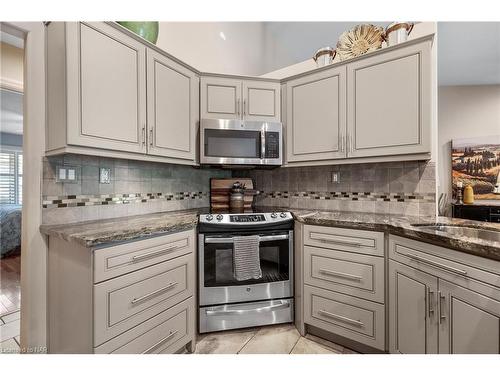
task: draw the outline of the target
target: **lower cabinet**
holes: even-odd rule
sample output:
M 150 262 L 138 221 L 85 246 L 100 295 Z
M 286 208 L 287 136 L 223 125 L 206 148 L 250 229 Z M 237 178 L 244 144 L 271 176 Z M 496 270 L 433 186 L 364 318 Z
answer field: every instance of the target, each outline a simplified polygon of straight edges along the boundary
M 296 324 L 303 335 L 311 328 L 318 328 L 327 333 L 336 335 L 357 343 L 382 351 L 386 350 L 385 277 L 384 234 L 379 232 L 319 226 L 296 224 L 296 270 L 298 277 L 296 282 L 303 285 L 296 287 Z
M 320 328 L 324 330 L 381 350 L 385 350 L 385 307 L 381 304 L 353 297 L 343 294 L 306 285 L 304 288 L 304 323 Z
M 186 347 L 190 351 L 194 350 L 196 322 L 195 313 L 195 291 L 196 285 L 195 262 L 195 229 L 187 231 L 101 248 L 90 248 L 53 236 L 49 236 L 49 278 L 48 282 L 49 312 L 49 353 L 126 353 L 130 354 L 153 353 L 176 353 Z
M 438 289 L 438 278 L 423 272 L 391 260 L 389 260 L 389 310 L 390 352 L 406 354 L 434 354 L 438 352 L 437 310 L 435 297 Z
M 500 354 L 500 301 L 464 288 L 443 280 L 439 280 L 439 309 L 440 313 L 439 320 L 439 352 L 446 354 Z
M 490 269 L 500 273 L 499 262 L 456 252 L 452 250 L 390 235 L 389 246 L 389 324 L 389 348 L 391 353 L 416 354 L 432 353 L 451 354 L 500 354 L 500 292 L 498 276 L 493 273 L 484 271 Z

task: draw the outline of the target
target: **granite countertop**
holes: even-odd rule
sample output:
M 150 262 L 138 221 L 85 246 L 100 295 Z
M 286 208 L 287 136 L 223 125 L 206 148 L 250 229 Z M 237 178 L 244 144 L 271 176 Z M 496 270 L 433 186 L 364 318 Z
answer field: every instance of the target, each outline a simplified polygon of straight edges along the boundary
M 456 226 L 500 232 L 500 224 L 443 217 L 418 217 L 368 213 L 344 212 L 335 212 L 291 209 L 296 220 L 305 224 L 340 227 L 367 230 L 382 231 L 418 240 L 472 254 L 500 261 L 500 242 L 496 241 L 470 237 L 463 235 L 452 234 L 426 227 L 426 225 Z
M 500 232 L 500 224 L 442 217 L 434 218 L 404 216 L 385 214 L 308 210 L 273 207 L 267 209 L 271 211 L 291 211 L 296 220 L 305 224 L 340 227 L 364 230 L 382 231 L 454 249 L 460 251 L 500 261 L 500 242 L 448 233 L 430 228 L 421 227 L 425 225 L 451 225 Z M 83 246 L 91 248 L 100 247 L 151 236 L 171 233 L 191 229 L 197 226 L 199 214 L 208 213 L 208 208 L 166 212 L 62 225 L 41 225 L 40 230 L 43 234 L 57 236 L 68 241 L 74 241 Z
M 61 238 L 68 241 L 74 241 L 83 246 L 91 248 L 109 245 L 121 242 L 140 239 L 146 237 L 182 231 L 194 228 L 197 226 L 199 214 L 207 210 L 205 209 L 194 209 L 188 210 L 156 213 L 150 214 L 84 222 L 71 224 L 57 225 L 42 225 L 39 230 L 44 234 Z

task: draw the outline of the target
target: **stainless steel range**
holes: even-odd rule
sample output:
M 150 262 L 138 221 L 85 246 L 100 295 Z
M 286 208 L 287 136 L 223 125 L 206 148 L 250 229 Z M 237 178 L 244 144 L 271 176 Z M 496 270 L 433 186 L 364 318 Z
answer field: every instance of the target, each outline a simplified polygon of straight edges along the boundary
M 289 322 L 293 321 L 293 218 L 289 212 L 253 212 L 237 214 L 216 213 L 199 216 L 199 333 Z M 262 276 L 238 282 L 234 269 L 234 248 L 235 238 L 245 241 L 246 236 L 258 237 L 258 259 Z

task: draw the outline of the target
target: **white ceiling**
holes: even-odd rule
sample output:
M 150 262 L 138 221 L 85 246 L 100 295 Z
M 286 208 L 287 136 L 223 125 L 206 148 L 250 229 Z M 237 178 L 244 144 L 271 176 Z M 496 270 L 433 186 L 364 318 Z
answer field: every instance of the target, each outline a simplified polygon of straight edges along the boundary
M 12 91 L 2 89 L 0 92 L 0 131 L 4 133 L 19 134 L 23 134 L 23 94 Z
M 469 85 L 477 85 L 500 84 L 500 22 L 439 22 L 438 27 L 438 80 L 440 86 Z

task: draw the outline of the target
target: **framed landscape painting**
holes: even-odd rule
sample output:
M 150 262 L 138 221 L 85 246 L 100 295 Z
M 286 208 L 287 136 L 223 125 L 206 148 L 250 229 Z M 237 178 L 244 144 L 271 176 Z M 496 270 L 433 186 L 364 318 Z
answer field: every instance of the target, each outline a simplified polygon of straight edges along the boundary
M 500 135 L 492 136 L 452 140 L 452 173 L 453 195 L 456 198 L 457 186 L 457 182 L 461 181 L 464 187 L 469 184 L 473 187 L 475 200 L 491 200 L 495 199 L 500 200 Z

